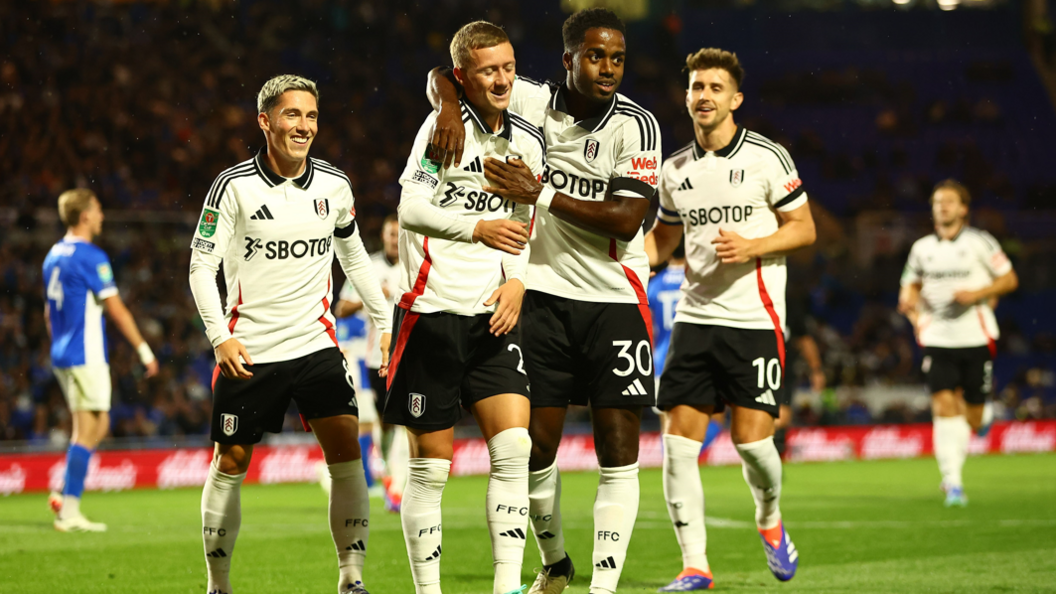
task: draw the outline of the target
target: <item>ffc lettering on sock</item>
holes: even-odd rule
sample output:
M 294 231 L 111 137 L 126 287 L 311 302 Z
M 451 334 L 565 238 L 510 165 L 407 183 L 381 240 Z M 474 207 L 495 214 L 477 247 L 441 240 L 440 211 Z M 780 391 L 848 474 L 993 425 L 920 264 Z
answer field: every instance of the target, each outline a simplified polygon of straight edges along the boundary
M 364 470 L 361 459 L 327 465 L 332 482 L 329 498 L 329 519 L 332 537 L 337 551 L 339 570 L 339 589 L 348 584 L 363 580 L 363 571 L 369 538 L 369 499 Z
M 703 443 L 676 435 L 664 435 L 663 486 L 668 510 L 682 554 L 684 570 L 692 568 L 707 571 L 709 567 L 706 555 L 707 535 L 705 524 L 705 503 L 698 462 Z
M 220 472 L 215 459 L 210 468 L 203 491 L 201 506 L 203 526 L 203 542 L 208 574 L 208 592 L 217 589 L 224 591 L 231 591 L 229 577 L 231 560 L 241 521 L 240 496 L 240 488 L 246 474 L 230 475 Z
M 420 594 L 439 591 L 440 573 L 440 560 L 442 549 L 441 498 L 450 470 L 450 462 L 446 460 L 418 458 L 408 460 L 409 477 L 402 501 L 401 520 L 406 546 L 416 590 Z
M 529 472 L 529 515 L 538 548 L 544 565 L 551 565 L 559 562 L 565 558 L 565 546 L 562 528 L 560 506 L 561 484 L 560 475 L 556 461 L 549 467 L 539 471 Z
M 593 557 L 594 568 L 590 588 L 592 592 L 600 591 L 615 592 L 625 564 L 627 551 L 638 512 L 640 494 L 638 478 L 638 463 L 621 467 L 601 468 L 598 491 L 594 507 L 594 527 L 595 535 Z
M 491 467 L 486 497 L 488 530 L 491 540 L 495 573 L 493 587 L 493 594 L 505 594 L 519 587 L 521 566 L 528 529 L 529 498 L 528 493 L 528 464 L 531 451 L 531 441 L 527 429 L 518 427 L 503 431 L 492 437 L 488 442 Z

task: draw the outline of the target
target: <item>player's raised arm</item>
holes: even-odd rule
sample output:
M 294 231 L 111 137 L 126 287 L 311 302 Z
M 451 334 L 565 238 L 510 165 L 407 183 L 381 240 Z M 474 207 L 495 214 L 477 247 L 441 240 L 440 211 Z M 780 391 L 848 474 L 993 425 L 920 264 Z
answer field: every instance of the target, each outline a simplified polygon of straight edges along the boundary
M 444 168 L 448 168 L 453 164 L 459 168 L 464 148 L 465 132 L 459 102 L 462 91 L 450 67 L 437 67 L 429 72 L 426 92 L 427 98 L 437 113 L 432 132 L 430 135 L 431 143 L 443 157 L 442 162 Z

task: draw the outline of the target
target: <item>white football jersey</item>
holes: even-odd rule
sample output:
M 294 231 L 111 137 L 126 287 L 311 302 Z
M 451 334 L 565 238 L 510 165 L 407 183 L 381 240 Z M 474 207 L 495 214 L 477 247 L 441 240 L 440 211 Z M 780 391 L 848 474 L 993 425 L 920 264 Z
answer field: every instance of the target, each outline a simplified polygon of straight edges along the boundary
M 564 86 L 552 86 L 520 77 L 513 84 L 511 108 L 542 128 L 546 139 L 546 164 L 541 181 L 554 190 L 578 200 L 603 201 L 611 185 L 613 194 L 651 199 L 659 181 L 661 141 L 659 127 L 653 115 L 618 92 L 598 116 L 577 122 L 567 112 Z M 528 289 L 577 300 L 608 303 L 648 303 L 644 287 L 649 277 L 648 260 L 644 250 L 644 235 L 641 229 L 631 241 L 621 241 L 592 232 L 558 218 L 544 208 L 535 208 L 528 273 Z
M 740 126 L 730 144 L 715 152 L 704 151 L 695 141 L 670 156 L 664 164 L 661 177 L 659 223 L 684 226 L 687 269 L 674 321 L 749 329 L 780 329 L 784 327 L 786 276 L 785 256 L 769 256 L 738 264 L 724 264 L 717 256 L 712 240 L 719 236 L 720 229 L 734 232 L 746 238 L 771 236 L 780 226 L 775 211 L 791 211 L 806 204 L 807 198 L 792 160 L 784 147 Z
M 371 263 L 382 288 L 389 296 L 385 299 L 388 312 L 393 312 L 397 298 L 401 295 L 399 288 L 401 273 L 401 269 L 398 263 L 390 262 L 382 250 L 371 255 Z M 369 317 L 367 317 L 366 358 L 367 366 L 372 369 L 380 369 L 382 362 L 382 354 L 380 346 L 380 336 L 377 328 Z M 346 280 L 341 290 L 339 299 L 349 301 L 357 301 L 361 300 L 353 284 Z
M 332 290 L 333 237 L 350 237 L 356 228 L 351 181 L 338 169 L 323 160 L 308 158 L 304 173 L 291 180 L 273 173 L 264 162 L 263 149 L 256 157 L 221 173 L 211 187 L 192 241 L 192 249 L 222 257 L 227 290 L 226 321 L 231 334 L 244 345 L 255 364 L 292 360 L 337 344 L 331 307 Z
M 481 190 L 488 183 L 484 175 L 484 160 L 489 157 L 504 161 L 514 158 L 520 159 L 536 176 L 543 170 L 544 148 L 541 131 L 510 110 L 504 111 L 502 130 L 493 132 L 473 105 L 464 99 L 461 103 L 466 134 L 461 168 L 445 168 L 430 147 L 431 133 L 436 116 L 435 111 L 429 114 L 418 133 L 404 171 L 399 180 L 402 186 L 401 203 L 420 198 L 444 214 L 466 221 L 469 236 L 475 223 L 480 220 L 511 219 L 526 223 L 530 220 L 529 207 Z M 446 312 L 462 315 L 475 315 L 494 311 L 496 305 L 484 306 L 485 302 L 504 281 L 503 252 L 479 243 L 432 237 L 405 228 L 401 209 L 401 228 L 399 233 L 400 287 L 400 307 L 418 313 Z
M 922 346 L 953 348 L 962 348 L 989 345 L 999 337 L 998 326 L 992 309 L 986 301 L 966 306 L 958 304 L 953 295 L 960 290 L 977 290 L 990 285 L 997 278 L 1011 271 L 1012 265 L 996 240 L 988 233 L 965 225 L 952 240 L 944 240 L 933 234 L 921 238 L 913 244 L 901 280 L 901 286 L 921 284 L 920 316 L 918 322 L 918 338 Z

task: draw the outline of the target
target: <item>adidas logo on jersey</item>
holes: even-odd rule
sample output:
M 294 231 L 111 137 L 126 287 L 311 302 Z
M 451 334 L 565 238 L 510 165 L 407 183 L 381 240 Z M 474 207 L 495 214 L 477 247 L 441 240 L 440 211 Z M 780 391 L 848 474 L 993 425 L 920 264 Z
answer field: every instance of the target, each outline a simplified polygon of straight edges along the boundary
M 207 554 L 207 556 L 215 558 L 222 558 L 227 557 L 227 554 L 221 549 L 223 548 L 219 548 Z
M 624 395 L 646 395 L 647 393 L 645 388 L 637 377 L 632 384 L 626 389 L 621 393 Z
M 526 536 L 524 532 L 521 528 L 515 528 L 502 533 L 501 531 L 500 536 L 502 536 L 520 539 L 526 539 Z
M 678 187 L 678 190 L 682 191 L 686 190 L 690 190 L 694 189 L 690 182 L 689 178 L 686 178 L 682 184 Z
M 251 220 L 274 220 L 274 218 L 267 206 L 268 205 L 264 205 L 259 209 L 257 210 L 255 214 L 250 217 Z
M 366 551 L 366 547 L 365 543 L 361 540 L 353 543 L 344 550 L 351 551 L 359 551 L 364 552 Z
M 610 556 L 596 564 L 595 565 L 596 568 L 605 569 L 616 569 L 616 563 L 613 557 Z
M 755 399 L 756 402 L 773 406 L 777 406 L 772 390 L 768 389 L 764 392 Z
M 476 173 L 480 173 L 483 171 L 480 159 L 481 158 L 477 157 L 469 164 L 461 169 L 468 172 Z
M 442 552 L 442 548 L 439 544 L 435 551 L 429 556 L 424 561 L 428 561 L 440 558 Z

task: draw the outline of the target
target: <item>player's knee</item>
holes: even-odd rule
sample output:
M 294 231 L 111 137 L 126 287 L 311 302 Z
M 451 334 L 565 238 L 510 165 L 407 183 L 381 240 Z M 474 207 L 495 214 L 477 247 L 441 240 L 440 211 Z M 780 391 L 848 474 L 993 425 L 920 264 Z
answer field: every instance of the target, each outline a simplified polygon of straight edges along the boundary
M 629 465 L 637 462 L 639 450 L 637 440 L 613 439 L 609 438 L 596 443 L 596 449 L 599 465 L 605 468 L 620 467 Z
M 214 456 L 215 463 L 218 470 L 222 473 L 230 475 L 237 475 L 247 472 L 251 459 L 251 448 L 235 445 L 219 445 Z
M 533 438 L 531 440 L 529 466 L 530 470 L 535 471 L 551 467 L 556 459 L 559 443 L 549 443 L 544 440 Z
M 527 473 L 527 464 L 532 451 L 532 441 L 529 436 L 527 429 L 520 427 L 516 427 L 499 432 L 488 441 L 488 446 L 492 470 L 492 474 L 506 473 L 517 474 Z

